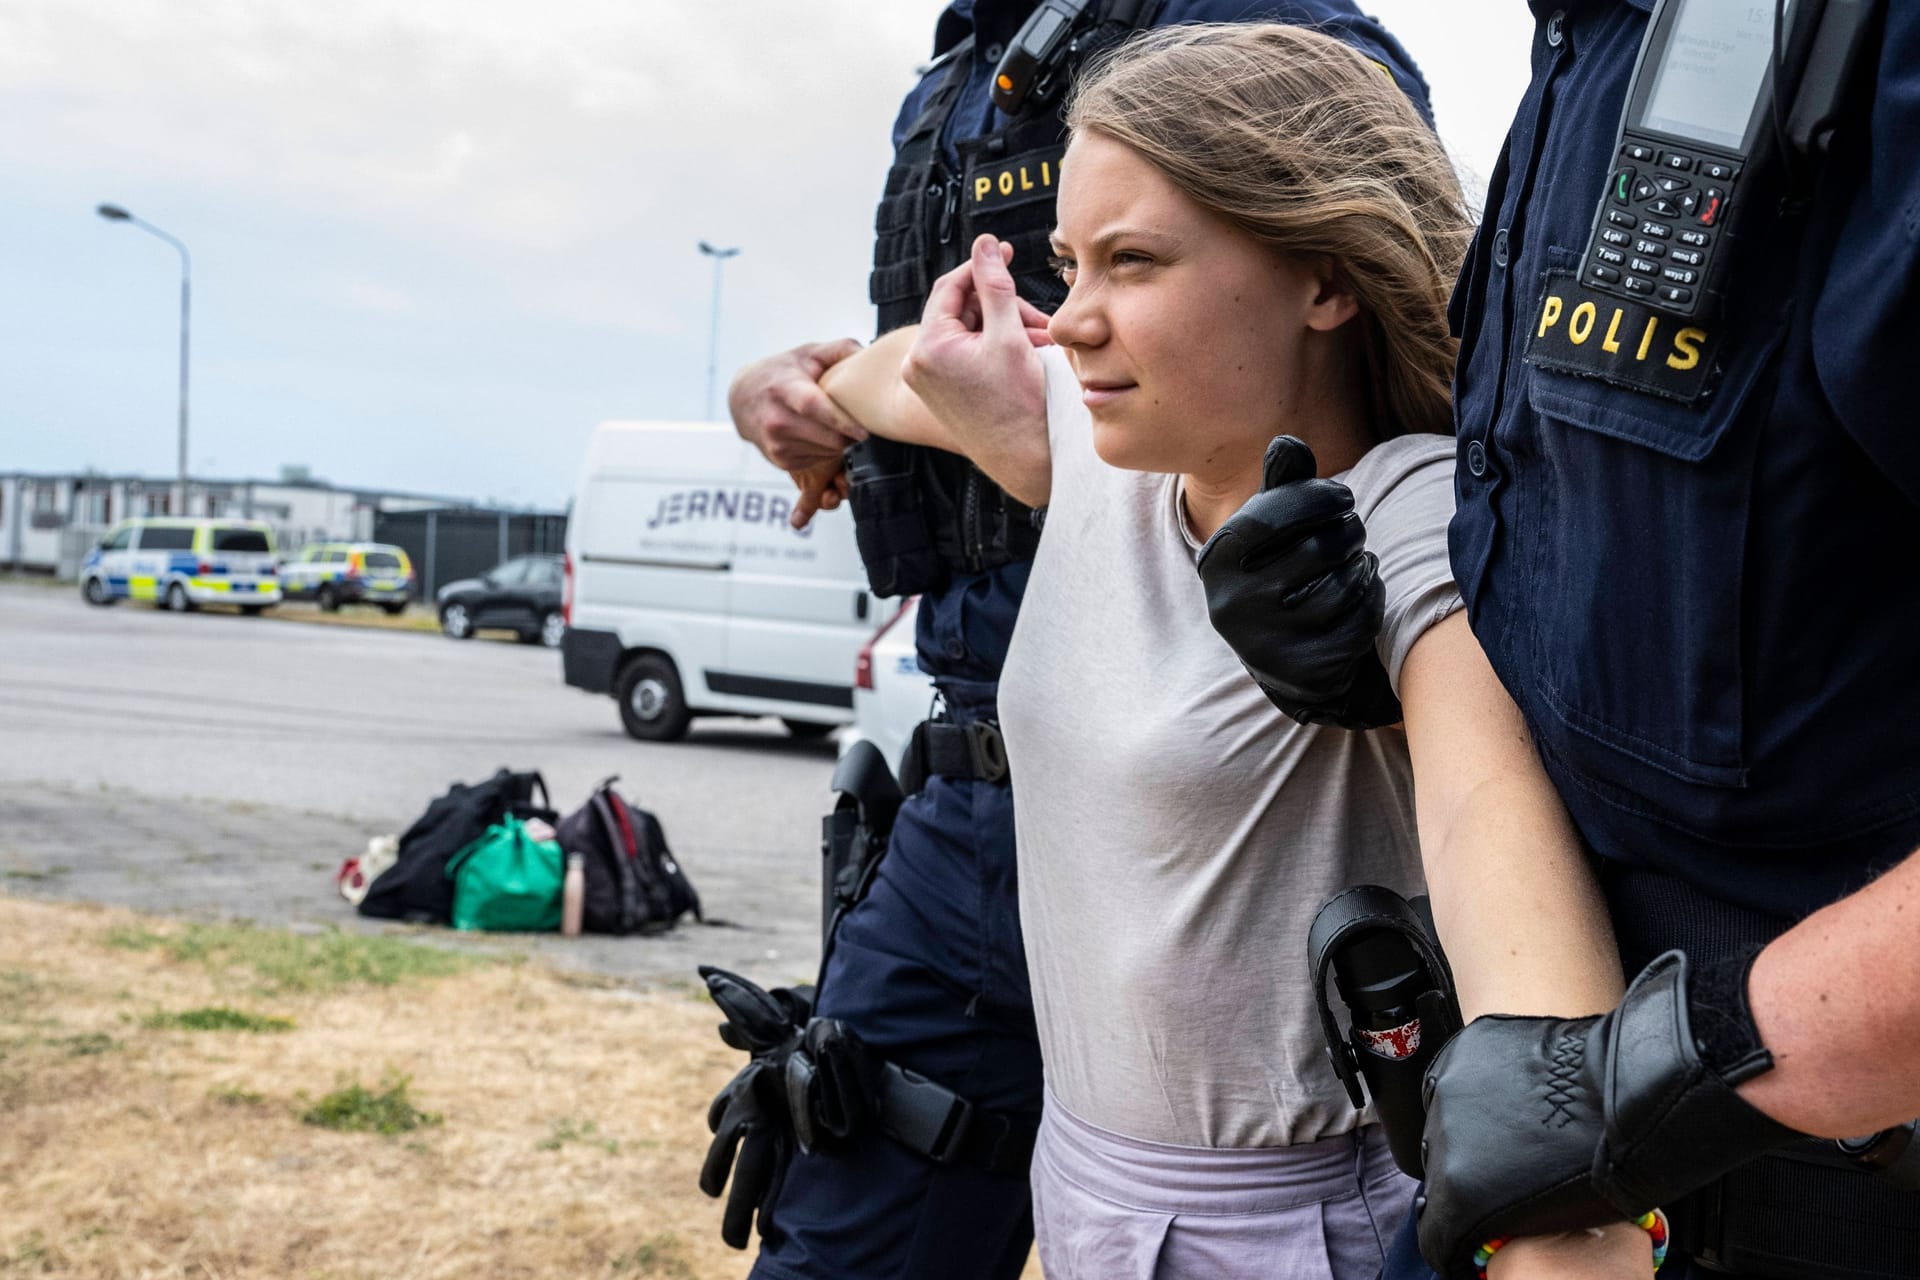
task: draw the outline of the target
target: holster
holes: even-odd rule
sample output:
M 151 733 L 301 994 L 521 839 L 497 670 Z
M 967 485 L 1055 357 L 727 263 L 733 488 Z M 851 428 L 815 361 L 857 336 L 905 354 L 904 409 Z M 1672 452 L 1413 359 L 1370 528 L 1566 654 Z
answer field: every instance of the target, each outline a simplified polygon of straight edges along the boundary
M 1426 1068 L 1463 1024 L 1452 975 L 1434 932 L 1426 898 L 1407 899 L 1385 887 L 1364 884 L 1341 893 L 1324 905 L 1310 928 L 1308 942 L 1310 971 L 1330 1060 L 1355 1109 L 1364 1106 L 1363 1077 L 1397 1164 L 1408 1176 L 1422 1176 L 1422 1134 L 1425 1118 L 1423 1084 Z M 1401 1032 L 1409 1042 L 1390 1059 L 1370 1050 L 1368 1034 L 1356 1023 L 1343 1035 L 1327 998 L 1327 979 L 1331 971 L 1341 995 L 1351 1003 L 1366 987 L 1394 974 L 1393 987 L 1418 986 L 1419 994 L 1409 1002 L 1417 1016 Z
M 834 809 L 823 818 L 822 846 L 823 864 L 822 941 L 829 947 L 838 920 L 863 898 L 885 852 L 894 821 L 904 797 L 877 746 L 864 739 L 854 744 L 838 763 L 829 787 L 837 795 Z

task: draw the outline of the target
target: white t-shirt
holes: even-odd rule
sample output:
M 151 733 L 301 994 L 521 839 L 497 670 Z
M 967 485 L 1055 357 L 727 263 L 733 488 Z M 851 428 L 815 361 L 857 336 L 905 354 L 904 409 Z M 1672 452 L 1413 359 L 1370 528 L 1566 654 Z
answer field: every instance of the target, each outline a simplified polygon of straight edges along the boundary
M 1049 1088 L 1069 1111 L 1094 1125 L 1141 1140 L 1200 1147 L 1275 1147 L 1349 1132 L 1359 1122 L 1327 1060 L 1309 983 L 1305 939 L 1319 906 L 1344 888 L 1370 882 L 1413 893 L 1421 886 L 1407 743 L 1397 728 L 1366 733 L 1298 725 L 1270 704 L 1210 623 L 1175 476 L 1113 469 L 1093 452 L 1090 417 L 1063 352 L 1044 351 L 1052 458 L 1051 506 L 1001 683 L 999 705 L 1013 775 L 1022 921 Z M 1418 636 L 1461 605 L 1447 561 L 1446 529 L 1453 510 L 1453 440 L 1420 434 L 1377 445 L 1347 474 L 1387 591 L 1380 654 L 1397 689 L 1402 661 Z

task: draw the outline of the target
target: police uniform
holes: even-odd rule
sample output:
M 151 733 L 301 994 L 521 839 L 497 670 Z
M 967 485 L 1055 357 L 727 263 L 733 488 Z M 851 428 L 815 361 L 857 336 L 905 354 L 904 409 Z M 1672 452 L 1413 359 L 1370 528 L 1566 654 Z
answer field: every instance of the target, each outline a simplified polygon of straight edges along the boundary
M 856 529 L 873 585 L 883 596 L 920 593 L 917 656 L 939 688 L 945 711 L 919 735 L 928 777 L 902 807 L 871 890 L 839 925 L 817 1000 L 817 1015 L 844 1020 L 889 1061 L 939 1082 L 989 1113 L 1035 1121 L 1043 1100 L 1040 1061 L 1017 911 L 1012 793 L 992 753 L 965 749 L 996 724 L 995 692 L 1040 531 L 1037 518 L 964 461 L 940 452 L 871 440 L 850 457 Z M 1049 312 L 1064 299 L 1066 288 L 1045 265 L 1065 136 L 1058 97 L 1011 120 L 991 104 L 992 76 L 1008 44 L 1035 6 L 1027 0 L 955 0 L 938 20 L 934 62 L 903 106 L 894 129 L 896 156 L 880 207 L 871 291 L 883 332 L 918 319 L 934 279 L 964 261 L 977 234 L 993 233 L 1015 245 L 1014 276 L 1022 295 Z M 817 1280 L 821 1277 L 1012 1278 L 1024 1268 L 1033 1238 L 1024 1161 L 994 1169 L 963 1158 L 939 1163 L 871 1129 L 826 1153 L 795 1156 L 752 1275 L 773 1280 Z M 1399 43 L 1345 0 L 1143 0 L 1095 4 L 1078 61 L 1138 26 L 1207 21 L 1284 21 L 1325 30 L 1372 57 L 1426 111 L 1425 85 Z
M 1453 299 L 1451 322 L 1462 341 L 1455 385 L 1459 467 L 1451 556 L 1477 638 L 1525 714 L 1546 767 L 1595 855 L 1630 975 L 1671 946 L 1704 961 L 1768 940 L 1920 846 L 1920 581 L 1906 560 L 1920 531 L 1920 424 L 1907 389 L 1920 348 L 1920 172 L 1910 160 L 1920 130 L 1920 6 L 1892 3 L 1816 181 L 1793 187 L 1778 164 L 1744 176 L 1738 208 L 1710 219 L 1733 260 L 1719 314 L 1682 322 L 1581 287 L 1577 277 L 1598 201 L 1623 161 L 1611 149 L 1652 0 L 1534 0 L 1533 76 L 1490 183 L 1482 226 Z M 1742 1168 L 1675 1212 L 1676 1243 L 1694 1255 L 1790 1258 L 1810 1247 L 1863 1275 L 1920 1275 L 1920 1204 L 1863 1175 L 1769 1159 Z M 1818 1274 L 1786 1262 L 1748 1274 Z

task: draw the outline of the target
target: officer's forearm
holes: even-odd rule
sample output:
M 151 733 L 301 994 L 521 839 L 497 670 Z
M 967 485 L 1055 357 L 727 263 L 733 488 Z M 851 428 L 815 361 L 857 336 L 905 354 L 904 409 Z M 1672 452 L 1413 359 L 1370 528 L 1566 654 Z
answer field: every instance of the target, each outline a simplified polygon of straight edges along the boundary
M 1822 1137 L 1859 1136 L 1920 1116 L 1920 978 L 1920 852 L 1863 889 L 1807 918 L 1763 951 L 1749 978 L 1749 998 L 1761 1040 L 1773 1055 L 1775 1067 L 1742 1085 L 1738 1091 L 1745 1100 L 1787 1126 Z
M 1435 920 L 1456 978 L 1463 1011 L 1469 1019 L 1484 1013 L 1578 1016 L 1602 1012 L 1617 1004 L 1624 988 L 1616 948 L 1600 894 L 1571 823 L 1538 760 L 1521 716 L 1490 668 L 1461 611 L 1429 630 L 1411 649 L 1401 672 L 1401 694 L 1414 770 L 1416 815 Z

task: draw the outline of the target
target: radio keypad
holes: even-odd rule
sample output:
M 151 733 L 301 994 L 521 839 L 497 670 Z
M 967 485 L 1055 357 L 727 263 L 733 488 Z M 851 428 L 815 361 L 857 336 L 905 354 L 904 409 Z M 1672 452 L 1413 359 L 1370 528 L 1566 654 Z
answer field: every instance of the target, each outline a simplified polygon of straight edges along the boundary
M 1684 314 L 1693 314 L 1708 276 L 1713 232 L 1727 217 L 1732 187 L 1739 176 L 1739 164 L 1623 138 L 1588 257 L 1585 279 L 1599 287 L 1672 307 Z

